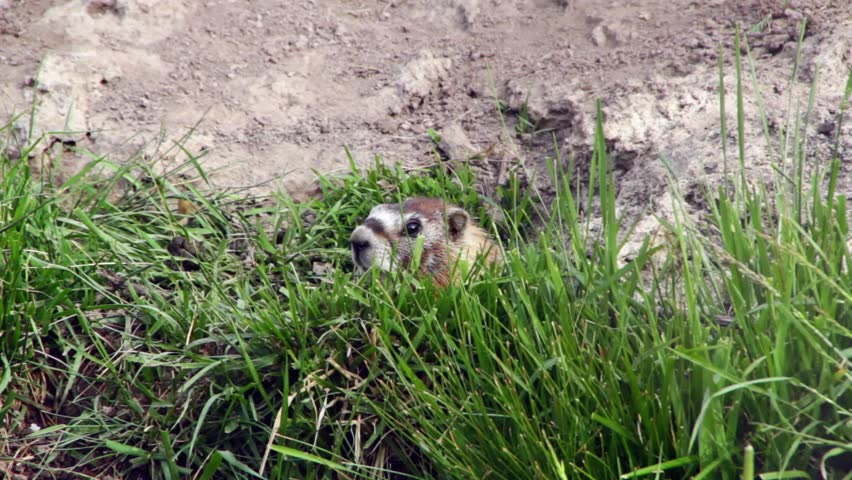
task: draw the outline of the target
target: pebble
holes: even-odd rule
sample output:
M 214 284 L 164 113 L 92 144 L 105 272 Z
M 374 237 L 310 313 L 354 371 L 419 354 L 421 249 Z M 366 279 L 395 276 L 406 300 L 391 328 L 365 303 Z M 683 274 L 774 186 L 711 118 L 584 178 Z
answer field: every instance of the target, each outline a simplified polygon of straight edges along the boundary
M 322 134 L 326 134 L 330 132 L 331 130 L 330 123 L 327 117 L 323 117 L 318 123 L 319 132 Z
M 796 20 L 801 20 L 803 17 L 802 13 L 799 12 L 795 10 L 789 8 L 784 10 L 784 15 L 791 19 Z
M 469 139 L 461 125 L 457 123 L 453 123 L 442 128 L 440 132 L 441 136 L 440 147 L 449 159 L 457 161 L 465 161 L 476 153 L 476 149 Z
M 602 47 L 606 45 L 607 40 L 603 25 L 598 25 L 592 30 L 591 35 L 592 42 L 598 47 Z

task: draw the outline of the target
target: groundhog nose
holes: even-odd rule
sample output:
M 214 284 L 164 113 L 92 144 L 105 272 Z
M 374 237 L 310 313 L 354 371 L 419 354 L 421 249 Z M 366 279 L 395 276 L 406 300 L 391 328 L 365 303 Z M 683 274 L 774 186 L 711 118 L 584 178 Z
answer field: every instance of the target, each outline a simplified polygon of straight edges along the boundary
M 358 226 L 353 232 L 350 238 L 350 245 L 354 263 L 361 268 L 369 268 L 371 262 L 370 255 L 370 251 L 371 247 L 369 231 L 363 226 Z
M 364 251 L 369 248 L 369 242 L 359 239 L 354 238 L 350 240 L 350 242 L 353 253 L 358 256 Z

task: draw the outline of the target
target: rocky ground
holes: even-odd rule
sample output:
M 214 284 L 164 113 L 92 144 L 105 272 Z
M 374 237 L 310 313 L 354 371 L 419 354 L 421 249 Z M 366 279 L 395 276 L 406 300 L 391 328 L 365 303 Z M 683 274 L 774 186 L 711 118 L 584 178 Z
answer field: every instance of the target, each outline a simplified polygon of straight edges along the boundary
M 719 183 L 723 175 L 723 141 L 735 165 L 734 26 L 740 24 L 750 47 L 771 135 L 779 135 L 791 110 L 805 109 L 810 82 L 818 84 L 807 143 L 813 167 L 825 163 L 838 135 L 838 109 L 852 63 L 852 4 L 845 0 L 630 0 L 610 1 L 586 0 L 237 0 L 0 0 L 0 116 L 24 113 L 37 104 L 32 133 L 28 117 L 17 118 L 17 135 L 63 132 L 55 135 L 121 163 L 142 147 L 161 169 L 183 160 L 180 152 L 160 157 L 151 152 L 180 140 L 192 152 L 200 153 L 216 187 L 251 187 L 255 193 L 283 188 L 299 199 L 314 193 L 314 172 L 331 173 L 348 169 L 345 146 L 361 166 L 372 162 L 374 154 L 410 168 L 471 158 L 487 195 L 515 169 L 547 196 L 545 159 L 560 151 L 564 158 L 574 155 L 581 170 L 588 162 L 596 98 L 602 99 L 606 134 L 614 155 L 620 211 L 639 221 L 639 234 L 650 233 L 659 226 L 654 214 L 670 216 L 670 188 L 662 158 L 667 158 L 693 209 L 701 210 L 701 185 Z M 778 155 L 767 154 L 756 98 L 746 69 L 746 163 L 753 182 L 769 178 Z M 841 137 L 841 188 L 852 192 L 852 121 L 845 122 Z M 720 139 L 718 52 L 724 52 L 728 137 Z M 80 169 L 90 157 L 66 154 L 57 170 L 60 178 Z M 798 72 L 790 89 L 800 21 L 808 19 Z M 441 134 L 440 159 L 427 133 L 430 129 Z

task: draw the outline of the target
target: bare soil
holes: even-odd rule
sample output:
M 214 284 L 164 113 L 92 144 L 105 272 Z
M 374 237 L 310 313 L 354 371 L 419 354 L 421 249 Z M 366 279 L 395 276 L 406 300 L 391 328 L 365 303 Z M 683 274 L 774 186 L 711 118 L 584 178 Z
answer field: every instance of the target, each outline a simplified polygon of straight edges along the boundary
M 515 168 L 546 197 L 548 190 L 545 158 L 574 155 L 580 170 L 587 164 L 593 132 L 595 99 L 602 99 L 606 134 L 614 155 L 620 212 L 638 221 L 641 236 L 660 227 L 654 215 L 671 216 L 671 189 L 662 158 L 670 161 L 676 181 L 696 212 L 703 210 L 701 186 L 721 183 L 724 171 L 722 144 L 727 144 L 729 165 L 737 165 L 733 54 L 734 25 L 739 24 L 746 34 L 773 136 L 787 123 L 787 111 L 805 110 L 810 82 L 818 83 L 807 143 L 814 167 L 826 162 L 838 136 L 838 109 L 852 63 L 852 4 L 845 0 L 679 0 L 359 0 L 70 0 L 0 0 L 0 116 L 20 113 L 37 104 L 33 133 L 28 118 L 18 118 L 18 135 L 74 130 L 89 149 L 119 162 L 141 149 L 182 141 L 212 172 L 213 187 L 248 187 L 261 194 L 281 187 L 298 199 L 314 193 L 315 172 L 330 173 L 349 169 L 345 146 L 361 166 L 372 163 L 374 154 L 412 169 L 439 162 L 472 159 L 486 196 Z M 746 165 L 752 182 L 768 180 L 778 156 L 768 151 L 759 119 L 759 108 L 746 67 Z M 848 120 L 840 136 L 841 188 L 852 193 L 852 137 Z M 728 137 L 720 139 L 718 52 L 724 54 Z M 791 103 L 788 98 L 801 19 L 808 21 Z M 69 176 L 91 158 L 65 156 L 59 172 Z M 441 134 L 441 158 L 436 156 L 428 129 Z M 179 153 L 158 167 L 183 160 Z

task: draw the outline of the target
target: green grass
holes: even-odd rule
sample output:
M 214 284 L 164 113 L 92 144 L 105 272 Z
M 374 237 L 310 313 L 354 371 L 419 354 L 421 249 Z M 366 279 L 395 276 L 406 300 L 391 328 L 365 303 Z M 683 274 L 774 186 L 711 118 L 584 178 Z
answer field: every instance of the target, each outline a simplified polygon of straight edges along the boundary
M 372 478 L 533 478 L 576 479 L 635 478 L 846 478 L 852 452 L 852 372 L 852 279 L 846 197 L 836 190 L 840 158 L 821 158 L 810 183 L 798 174 L 806 159 L 804 125 L 791 125 L 780 144 L 777 183 L 767 190 L 746 184 L 744 172 L 735 172 L 734 192 L 708 189 L 709 223 L 696 226 L 684 213 L 680 194 L 666 245 L 648 246 L 626 266 L 616 262 L 625 226 L 615 215 L 614 184 L 604 146 L 605 128 L 598 119 L 590 176 L 576 179 L 561 160 L 550 163 L 556 197 L 547 206 L 527 195 L 517 178 L 498 194 L 505 222 L 491 221 L 468 168 L 411 173 L 381 165 L 322 182 L 322 197 L 300 205 L 283 196 L 262 199 L 204 193 L 179 178 L 204 177 L 194 157 L 167 175 L 154 175 L 139 161 L 120 166 L 98 161 L 107 179 L 96 182 L 84 173 L 56 187 L 0 148 L 0 452 L 0 468 L 16 468 L 48 478 Z M 382 283 L 354 277 L 346 243 L 349 233 L 374 204 L 417 194 L 439 196 L 468 208 L 501 242 L 507 264 L 442 291 L 406 273 Z M 588 181 L 600 199 L 603 230 L 591 239 L 586 216 L 572 186 Z M 196 269 L 182 269 L 165 247 L 177 234 L 200 244 Z M 188 219 L 173 212 L 176 199 L 188 199 L 201 208 Z M 739 112 L 742 118 L 742 61 L 737 55 Z M 39 155 L 46 139 L 34 139 L 23 153 Z M 127 185 L 121 198 L 111 198 L 110 184 Z M 851 75 L 841 113 L 852 91 Z M 329 274 L 314 273 L 327 262 Z

